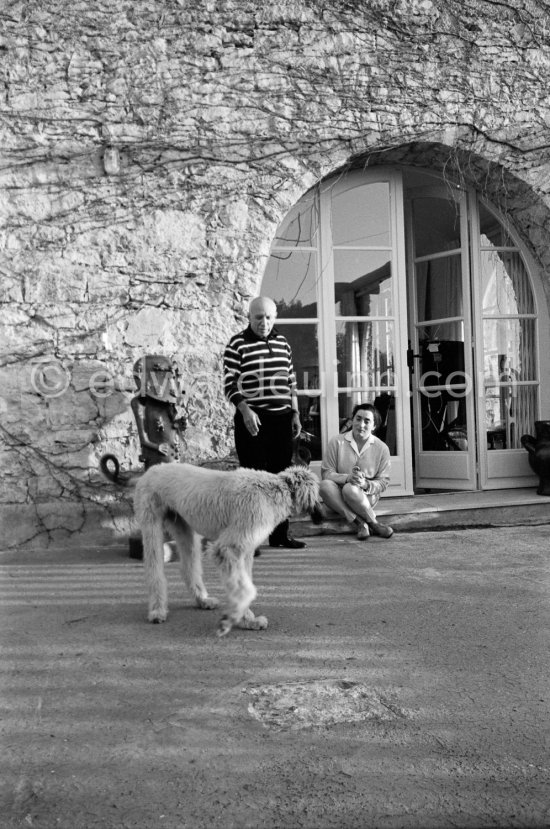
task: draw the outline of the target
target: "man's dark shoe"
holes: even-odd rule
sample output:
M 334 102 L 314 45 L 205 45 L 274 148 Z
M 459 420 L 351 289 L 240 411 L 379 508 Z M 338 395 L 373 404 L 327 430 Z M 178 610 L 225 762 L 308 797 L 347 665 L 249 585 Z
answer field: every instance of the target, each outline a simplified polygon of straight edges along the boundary
M 302 549 L 307 546 L 305 542 L 297 539 L 289 535 L 286 539 L 279 540 L 270 538 L 269 543 L 270 547 L 278 548 L 297 549 Z
M 259 557 L 261 556 L 261 552 L 260 548 L 256 548 L 254 552 L 254 558 Z

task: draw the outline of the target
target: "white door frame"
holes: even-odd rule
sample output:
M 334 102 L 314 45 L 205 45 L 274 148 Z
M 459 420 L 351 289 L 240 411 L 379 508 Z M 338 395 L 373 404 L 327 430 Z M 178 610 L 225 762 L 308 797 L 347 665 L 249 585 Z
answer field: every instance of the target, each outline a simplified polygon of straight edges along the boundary
M 412 376 L 413 439 L 415 462 L 415 488 L 431 489 L 473 490 L 478 488 L 477 444 L 475 419 L 472 347 L 469 232 L 466 193 L 460 188 L 442 183 L 412 188 L 406 194 L 406 214 L 408 238 L 409 268 L 409 332 L 414 355 L 420 355 L 419 328 L 437 324 L 438 320 L 423 320 L 417 305 L 416 276 L 418 263 L 435 259 L 437 255 L 415 257 L 415 250 L 412 217 L 412 204 L 415 198 L 438 198 L 454 202 L 460 211 L 460 246 L 461 268 L 462 312 L 456 319 L 462 321 L 464 346 L 464 385 L 455 386 L 450 390 L 453 395 L 464 395 L 466 422 L 467 444 L 463 451 L 427 450 L 423 448 L 423 423 L 420 403 L 421 395 L 442 392 L 449 389 L 445 384 L 438 385 L 431 379 L 422 379 L 420 357 L 414 356 Z M 441 251 L 442 255 L 448 256 L 454 251 Z
M 366 172 L 359 170 L 348 174 L 341 180 L 345 187 L 366 186 L 378 182 L 388 182 L 390 201 L 390 230 L 391 248 L 393 321 L 395 372 L 396 454 L 391 457 L 391 480 L 385 496 L 411 495 L 413 491 L 411 434 L 407 362 L 407 333 L 406 329 L 407 311 L 407 279 L 403 211 L 403 199 L 402 176 L 399 170 L 381 167 Z M 322 183 L 319 190 L 320 206 L 320 260 L 328 277 L 320 280 L 319 317 L 323 322 L 319 336 L 321 359 L 325 367 L 321 389 L 321 404 L 324 408 L 325 416 L 322 420 L 324 446 L 339 430 L 338 403 L 338 378 L 336 348 L 336 317 L 334 313 L 334 250 L 330 233 L 330 193 L 340 185 L 339 181 L 329 180 Z
M 470 222 L 475 231 L 471 233 L 472 287 L 472 308 L 473 312 L 475 365 L 477 421 L 479 436 L 485 434 L 485 409 L 483 327 L 483 303 L 481 294 L 482 280 L 480 271 L 481 255 L 481 244 L 479 232 L 479 202 L 477 192 L 472 189 L 468 192 Z M 550 353 L 550 327 L 548 307 L 540 279 L 536 278 L 539 268 L 522 243 L 516 232 L 500 215 L 499 211 L 483 199 L 484 205 L 504 227 L 524 261 L 528 275 L 533 297 L 536 321 L 535 340 L 537 347 L 536 367 L 538 382 L 538 398 L 537 419 L 541 419 L 541 411 L 550 413 L 550 384 L 541 382 L 541 355 Z M 479 440 L 479 485 L 481 490 L 536 486 L 537 478 L 530 467 L 528 454 L 524 448 L 489 451 L 486 441 Z

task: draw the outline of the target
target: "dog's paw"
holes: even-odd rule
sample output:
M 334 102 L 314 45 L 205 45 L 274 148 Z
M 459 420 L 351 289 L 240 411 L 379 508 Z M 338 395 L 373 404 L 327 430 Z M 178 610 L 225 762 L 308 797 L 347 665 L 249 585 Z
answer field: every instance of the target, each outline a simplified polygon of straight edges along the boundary
M 246 616 L 241 619 L 238 623 L 238 627 L 242 629 L 251 630 L 265 630 L 268 626 L 268 619 L 264 616 L 251 616 L 253 617 Z
M 216 609 L 219 605 L 219 600 L 213 597 L 206 596 L 208 597 L 196 597 L 196 605 L 199 609 L 203 609 L 207 610 Z
M 159 611 L 150 611 L 147 618 L 150 623 L 156 624 L 161 623 L 166 621 L 167 617 L 167 613 L 163 613 Z

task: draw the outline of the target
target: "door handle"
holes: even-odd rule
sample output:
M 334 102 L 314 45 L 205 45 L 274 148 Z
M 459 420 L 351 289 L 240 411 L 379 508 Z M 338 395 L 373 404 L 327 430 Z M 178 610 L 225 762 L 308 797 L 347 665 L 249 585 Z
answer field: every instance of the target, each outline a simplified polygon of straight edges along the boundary
M 421 359 L 422 355 L 420 354 L 414 354 L 413 348 L 407 348 L 407 365 L 410 371 L 414 373 L 414 359 Z

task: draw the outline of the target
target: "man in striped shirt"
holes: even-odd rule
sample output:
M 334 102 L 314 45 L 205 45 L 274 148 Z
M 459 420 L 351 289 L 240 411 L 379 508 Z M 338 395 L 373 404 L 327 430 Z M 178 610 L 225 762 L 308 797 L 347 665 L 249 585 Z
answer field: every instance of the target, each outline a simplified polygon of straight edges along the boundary
M 292 465 L 293 439 L 299 436 L 301 429 L 291 349 L 285 337 L 274 328 L 277 312 L 275 303 L 268 297 L 258 297 L 251 301 L 249 309 L 249 326 L 230 340 L 224 352 L 224 389 L 226 398 L 235 405 L 234 431 L 236 451 L 241 466 L 276 473 Z M 276 527 L 269 538 L 270 546 L 297 549 L 305 547 L 305 543 L 292 537 L 289 532 L 289 521 L 286 520 Z

